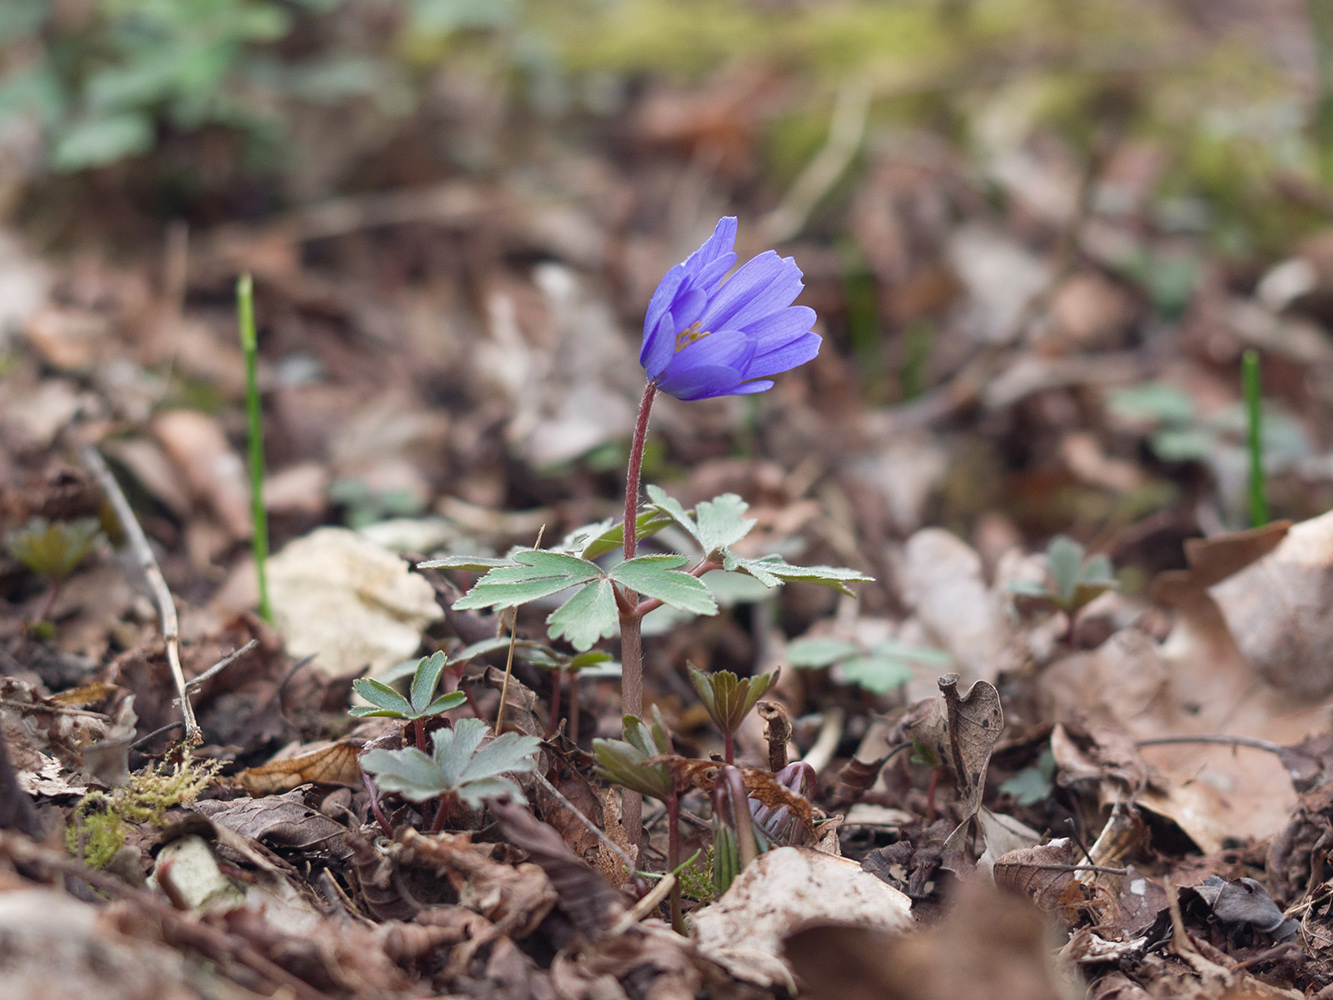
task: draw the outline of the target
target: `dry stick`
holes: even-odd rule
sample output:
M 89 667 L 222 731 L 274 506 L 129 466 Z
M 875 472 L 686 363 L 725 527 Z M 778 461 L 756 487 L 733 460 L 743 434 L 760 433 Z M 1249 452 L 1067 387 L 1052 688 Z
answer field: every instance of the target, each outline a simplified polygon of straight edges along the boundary
M 98 479 L 122 526 L 132 553 L 145 577 L 157 603 L 167 658 L 180 702 L 185 729 L 184 742 L 195 747 L 202 743 L 202 736 L 191 705 L 179 655 L 179 623 L 174 601 L 146 537 L 117 481 L 99 452 L 91 444 L 82 450 L 82 459 Z
M 1198 735 L 1194 736 L 1174 736 L 1153 738 L 1137 741 L 1135 747 L 1179 744 L 1198 743 L 1248 747 L 1280 755 L 1285 753 L 1300 752 L 1274 742 L 1249 737 L 1224 735 Z
M 502 722 L 510 684 L 516 640 L 516 612 L 513 612 L 513 618 L 511 622 L 511 635 L 501 692 L 495 727 L 495 735 L 499 736 L 502 731 Z
M 220 672 L 236 660 L 259 644 L 259 639 L 252 639 L 241 647 L 226 655 L 220 660 L 201 674 L 187 682 L 186 691 L 194 691 Z

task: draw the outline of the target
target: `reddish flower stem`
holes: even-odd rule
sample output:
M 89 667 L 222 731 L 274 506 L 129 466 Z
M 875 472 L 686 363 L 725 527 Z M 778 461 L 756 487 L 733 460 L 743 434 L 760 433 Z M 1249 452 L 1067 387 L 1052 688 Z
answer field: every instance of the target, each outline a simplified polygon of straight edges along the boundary
M 642 613 L 637 606 L 637 594 L 627 589 L 617 592 L 620 610 L 623 712 L 639 716 L 643 713 L 643 666 L 641 632 Z M 623 553 L 626 560 L 634 558 L 637 551 L 637 519 L 642 461 L 652 403 L 658 387 L 650 380 L 643 394 L 632 441 L 626 480 L 625 515 L 623 525 Z M 641 853 L 642 839 L 642 799 L 640 794 L 626 789 L 623 798 L 623 823 L 632 843 Z

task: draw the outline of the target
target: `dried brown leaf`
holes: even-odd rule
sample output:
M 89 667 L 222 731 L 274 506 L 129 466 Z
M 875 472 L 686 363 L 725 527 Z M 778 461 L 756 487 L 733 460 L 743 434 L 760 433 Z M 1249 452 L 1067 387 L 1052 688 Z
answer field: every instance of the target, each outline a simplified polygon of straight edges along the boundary
M 362 741 L 345 739 L 309 750 L 298 755 L 240 772 L 233 780 L 254 797 L 285 792 L 307 783 L 339 784 L 360 788 L 362 781 L 358 759 L 363 747 Z

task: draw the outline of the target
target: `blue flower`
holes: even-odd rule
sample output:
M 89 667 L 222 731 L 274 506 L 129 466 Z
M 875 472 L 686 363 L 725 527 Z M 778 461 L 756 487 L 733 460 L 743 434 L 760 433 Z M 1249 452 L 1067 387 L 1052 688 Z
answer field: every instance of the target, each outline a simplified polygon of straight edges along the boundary
M 647 309 L 640 361 L 651 381 L 661 390 L 684 401 L 768 391 L 774 384 L 770 377 L 798 366 L 816 357 L 822 338 L 810 331 L 816 316 L 811 308 L 791 304 L 803 288 L 802 273 L 792 258 L 781 258 L 772 250 L 754 257 L 724 283 L 723 277 L 735 263 L 736 217 L 721 218 L 712 236 L 684 262 L 673 267 L 660 282 Z

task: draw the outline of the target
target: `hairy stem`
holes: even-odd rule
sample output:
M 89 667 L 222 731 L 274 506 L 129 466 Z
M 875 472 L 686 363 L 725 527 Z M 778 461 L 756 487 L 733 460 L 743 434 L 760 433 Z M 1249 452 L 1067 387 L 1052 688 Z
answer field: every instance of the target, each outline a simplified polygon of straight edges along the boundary
M 554 734 L 558 723 L 563 671 L 554 670 L 552 680 L 552 689 L 550 713 L 547 736 L 548 738 Z
M 637 594 L 627 590 L 621 593 L 620 611 L 623 709 L 625 713 L 641 716 L 643 709 L 643 666 L 641 632 L 640 626 L 642 614 L 637 607 Z M 626 480 L 625 514 L 623 525 L 623 553 L 626 560 L 634 558 L 637 552 L 637 519 L 642 461 L 652 403 L 656 393 L 656 385 L 649 381 L 643 394 L 632 441 Z M 636 849 L 642 848 L 642 799 L 640 794 L 626 789 L 623 799 L 623 821 L 627 832 Z

